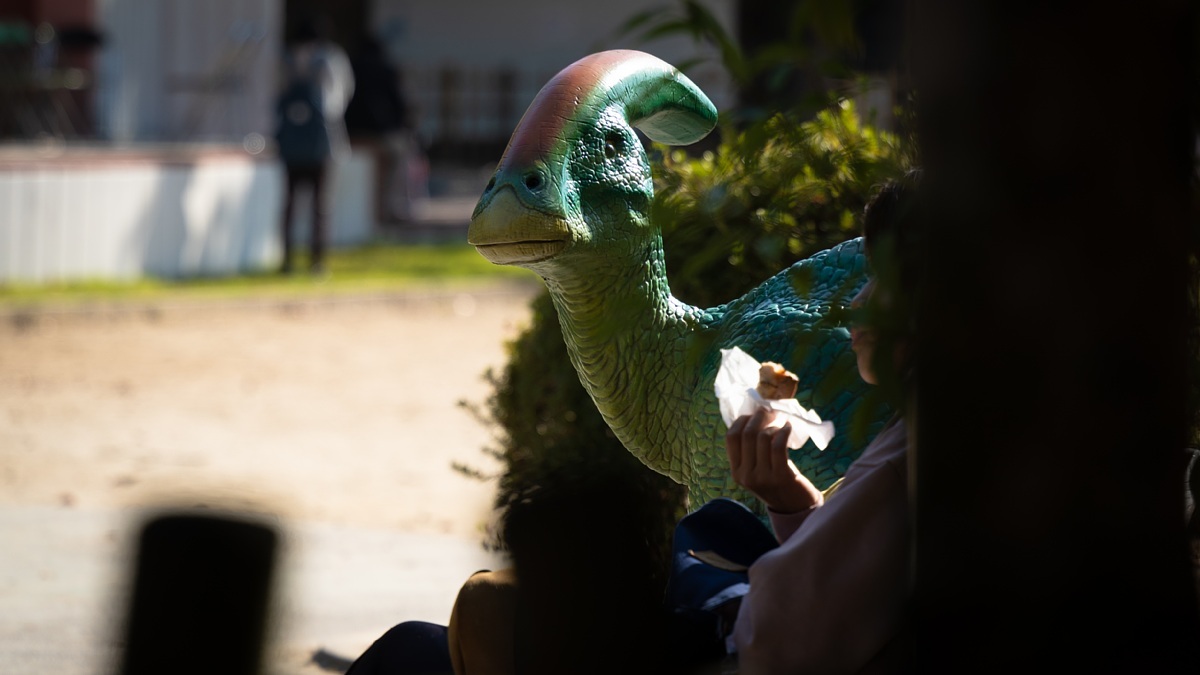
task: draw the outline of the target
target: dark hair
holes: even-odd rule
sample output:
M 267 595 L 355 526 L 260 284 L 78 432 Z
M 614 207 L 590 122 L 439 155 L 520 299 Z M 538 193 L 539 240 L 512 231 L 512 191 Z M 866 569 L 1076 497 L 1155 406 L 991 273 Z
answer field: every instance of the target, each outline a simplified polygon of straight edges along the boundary
M 891 404 L 902 410 L 914 381 L 915 318 L 923 254 L 922 250 L 926 219 L 919 189 L 922 173 L 918 168 L 882 186 L 864 208 L 863 235 L 868 263 L 876 283 L 876 291 L 872 295 L 887 299 L 868 313 L 868 321 L 876 332 L 877 346 L 874 352 L 874 368 L 885 396 Z M 904 363 L 900 364 L 891 361 L 896 355 L 895 345 L 906 345 Z M 889 373 L 897 374 L 898 378 L 888 377 Z
M 668 547 L 658 547 L 662 493 L 615 479 L 620 476 L 609 467 L 592 464 L 586 473 L 564 466 L 547 474 L 540 485 L 509 505 L 502 528 L 517 577 L 518 631 L 515 652 L 519 672 L 595 675 L 617 672 L 634 675 L 673 673 L 661 649 L 668 626 L 662 605 L 670 559 Z M 621 649 L 611 650 L 613 625 L 629 632 L 621 637 Z
M 878 250 L 889 240 L 899 244 L 902 240 L 913 241 L 918 233 L 920 218 L 918 214 L 917 192 L 922 174 L 921 169 L 912 169 L 901 178 L 889 181 L 880 187 L 878 191 L 865 206 L 863 216 L 863 236 L 868 258 L 874 258 Z

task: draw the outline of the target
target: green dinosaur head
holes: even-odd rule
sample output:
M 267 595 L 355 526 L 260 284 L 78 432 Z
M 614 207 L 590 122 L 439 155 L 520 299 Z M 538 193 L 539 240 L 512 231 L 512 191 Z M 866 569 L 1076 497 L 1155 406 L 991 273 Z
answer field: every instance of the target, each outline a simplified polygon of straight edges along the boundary
M 542 88 L 519 123 L 474 212 L 467 240 L 493 263 L 525 266 L 545 276 L 574 266 L 573 259 L 600 246 L 617 255 L 637 252 L 637 243 L 657 234 L 646 218 L 653 189 L 647 156 L 632 129 L 636 127 L 653 140 L 673 145 L 690 144 L 704 137 L 716 125 L 716 107 L 684 74 L 652 55 L 630 50 L 613 50 L 590 55 L 567 67 Z

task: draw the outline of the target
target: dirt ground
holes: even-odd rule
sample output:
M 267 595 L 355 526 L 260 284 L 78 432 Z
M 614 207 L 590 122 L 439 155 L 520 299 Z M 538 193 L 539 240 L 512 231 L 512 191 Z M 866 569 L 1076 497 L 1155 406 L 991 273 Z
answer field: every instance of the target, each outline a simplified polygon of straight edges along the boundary
M 504 345 L 527 319 L 528 288 L 507 288 L 498 291 L 448 292 L 330 302 L 249 302 L 232 306 L 156 307 L 145 310 L 10 318 L 0 328 L 0 503 L 82 506 L 130 506 L 163 500 L 247 506 L 295 519 L 476 536 L 488 518 L 494 484 L 467 479 L 450 468 L 455 461 L 492 473 L 498 466 L 481 451 L 493 433 L 458 405 L 460 401 L 482 403 L 488 392 L 482 373 L 504 363 Z
M 489 391 L 482 374 L 505 361 L 504 345 L 526 323 L 534 284 L 322 301 L 268 301 L 116 307 L 84 312 L 0 316 L 0 540 L 13 547 L 0 563 L 0 671 L 94 673 L 96 661 L 112 655 L 124 575 L 130 568 L 128 514 L 156 505 L 209 506 L 265 513 L 282 524 L 290 536 L 282 565 L 280 637 L 268 673 L 318 673 L 309 656 L 322 647 L 353 657 L 398 619 L 445 621 L 461 580 L 496 561 L 481 548 L 496 484 L 470 479 L 450 468 L 456 462 L 494 473 L 499 465 L 481 451 L 495 433 L 458 405 L 461 400 L 482 404 Z

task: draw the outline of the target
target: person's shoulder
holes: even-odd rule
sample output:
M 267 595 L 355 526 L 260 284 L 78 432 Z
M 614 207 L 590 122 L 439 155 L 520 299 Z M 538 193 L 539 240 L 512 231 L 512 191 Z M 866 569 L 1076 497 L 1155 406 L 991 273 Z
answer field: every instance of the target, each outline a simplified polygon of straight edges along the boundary
M 888 423 L 874 438 L 867 446 L 859 458 L 853 462 L 847 472 L 848 477 L 854 469 L 862 470 L 887 464 L 895 465 L 905 462 L 908 440 L 908 432 L 903 418 L 897 417 Z

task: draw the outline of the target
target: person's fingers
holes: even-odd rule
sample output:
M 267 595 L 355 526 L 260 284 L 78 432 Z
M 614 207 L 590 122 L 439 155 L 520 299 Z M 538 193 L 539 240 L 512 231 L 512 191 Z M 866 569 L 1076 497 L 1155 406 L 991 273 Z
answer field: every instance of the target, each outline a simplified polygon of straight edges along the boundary
M 777 430 L 768 426 L 769 422 L 763 425 L 758 432 L 755 437 L 754 453 L 756 457 L 755 466 L 757 471 L 761 474 L 759 479 L 768 478 L 771 474 L 771 448 L 773 438 Z
M 786 464 L 789 471 L 794 477 L 802 477 L 807 480 L 790 459 L 788 459 Z
M 752 475 L 757 465 L 757 456 L 756 448 L 758 435 L 763 425 L 765 414 L 764 409 L 757 409 L 750 417 L 741 434 L 741 474 L 746 475 Z
M 726 448 L 731 471 L 736 474 L 741 467 L 743 454 L 742 447 L 742 435 L 743 431 L 750 419 L 750 415 L 744 415 L 736 418 L 727 431 L 726 436 Z
M 777 429 L 771 437 L 769 450 L 770 468 L 772 475 L 779 475 L 786 467 L 786 462 L 789 460 L 787 444 L 791 430 L 791 423 L 789 422 Z

